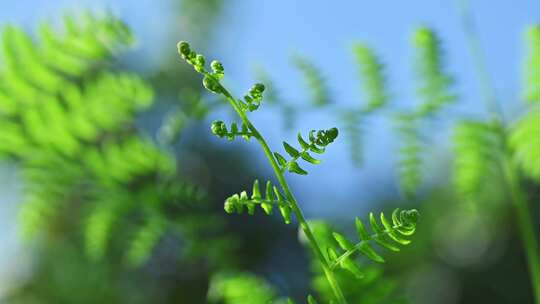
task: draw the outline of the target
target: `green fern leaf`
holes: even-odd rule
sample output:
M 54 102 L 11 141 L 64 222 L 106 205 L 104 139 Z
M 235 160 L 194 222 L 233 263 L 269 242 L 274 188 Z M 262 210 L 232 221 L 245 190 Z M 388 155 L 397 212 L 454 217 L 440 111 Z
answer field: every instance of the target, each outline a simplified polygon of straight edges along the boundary
M 287 224 L 291 222 L 291 213 L 290 204 L 280 192 L 277 187 L 273 186 L 271 182 L 267 181 L 266 185 L 265 196 L 262 198 L 258 180 L 255 180 L 253 185 L 251 198 L 249 197 L 246 191 L 243 191 L 239 194 L 235 194 L 226 199 L 224 206 L 225 211 L 228 213 L 235 213 L 242 214 L 245 208 L 247 208 L 249 214 L 253 215 L 255 211 L 255 206 L 259 205 L 267 215 L 271 215 L 273 207 L 277 206 L 281 213 L 284 220 Z
M 297 161 L 300 158 L 309 163 L 314 164 L 319 164 L 320 160 L 314 158 L 309 152 L 320 154 L 324 153 L 326 146 L 333 142 L 338 135 L 338 131 L 337 128 L 333 128 L 326 130 L 321 130 L 317 131 L 313 130 L 309 132 L 309 144 L 299 132 L 297 138 L 301 148 L 301 150 L 296 149 L 286 142 L 282 142 L 285 150 L 291 157 L 291 159 L 287 161 L 281 154 L 274 152 L 274 154 L 283 171 L 284 170 L 301 175 L 308 175 L 307 171 L 301 168 Z
M 340 267 L 349 271 L 357 277 L 361 277 L 362 273 L 352 260 L 353 256 L 360 253 L 374 261 L 382 263 L 385 260 L 372 248 L 371 241 L 374 241 L 382 247 L 386 248 L 393 251 L 399 251 L 399 248 L 390 241 L 394 241 L 398 244 L 404 245 L 409 243 L 401 236 L 409 236 L 413 234 L 416 228 L 416 224 L 418 219 L 418 211 L 414 210 L 403 210 L 395 209 L 392 215 L 392 224 L 387 220 L 381 212 L 381 217 L 382 227 L 377 221 L 373 213 L 370 213 L 370 223 L 373 233 L 369 234 L 361 220 L 357 218 L 355 222 L 360 241 L 355 244 L 350 241 L 342 235 L 336 232 L 332 233 L 342 252 L 340 255 L 336 250 L 330 247 L 328 253 L 329 260 L 331 261 L 331 268 Z

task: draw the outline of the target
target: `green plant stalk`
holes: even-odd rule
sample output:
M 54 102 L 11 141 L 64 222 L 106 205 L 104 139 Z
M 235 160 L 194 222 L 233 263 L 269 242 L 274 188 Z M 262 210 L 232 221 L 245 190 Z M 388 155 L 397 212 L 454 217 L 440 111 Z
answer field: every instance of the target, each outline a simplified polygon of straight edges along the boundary
M 503 152 L 501 168 L 505 179 L 515 211 L 521 237 L 526 254 L 536 304 L 540 304 L 540 248 L 534 232 L 534 228 L 528 203 L 524 191 L 520 182 L 519 171 L 511 159 L 511 153 L 506 146 L 507 139 L 502 112 L 487 70 L 481 46 L 475 30 L 474 20 L 470 12 L 468 0 L 458 0 L 459 11 L 471 53 L 475 62 L 475 66 L 476 72 L 481 84 L 485 102 L 493 123 L 498 127 L 500 140 L 504 143 L 505 150 Z
M 252 136 L 258 141 L 271 165 L 278 180 L 287 198 L 303 232 L 306 236 L 312 249 L 315 253 L 320 262 L 321 266 L 339 304 L 347 304 L 347 302 L 336 278 L 330 267 L 329 262 L 323 254 L 320 247 L 295 198 L 291 191 L 282 171 L 278 165 L 268 145 L 263 137 L 240 108 L 235 99 L 221 84 L 214 76 L 207 72 L 204 72 L 204 76 L 213 78 L 219 84 L 221 92 L 227 99 L 243 122 L 249 129 L 252 133 Z
M 516 166 L 509 158 L 505 158 L 504 163 L 504 168 L 505 178 L 508 185 L 513 204 L 515 208 L 518 227 L 520 232 L 526 255 L 536 303 L 540 303 L 540 248 L 534 232 L 534 226 L 530 214 L 530 209 L 528 205 L 527 200 L 521 185 L 520 180 Z

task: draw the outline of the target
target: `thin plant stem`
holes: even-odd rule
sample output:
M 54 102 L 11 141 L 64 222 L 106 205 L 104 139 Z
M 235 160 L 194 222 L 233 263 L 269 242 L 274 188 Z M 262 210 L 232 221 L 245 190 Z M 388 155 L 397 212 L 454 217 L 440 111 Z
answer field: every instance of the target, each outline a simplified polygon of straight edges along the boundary
M 458 4 L 464 30 L 467 37 L 468 44 L 475 64 L 476 73 L 480 81 L 485 102 L 493 123 L 497 126 L 499 136 L 505 147 L 502 158 L 502 170 L 506 185 L 510 193 L 510 197 L 514 207 L 519 230 L 525 251 L 532 283 L 535 303 L 540 304 L 540 248 L 534 230 L 534 226 L 524 189 L 520 181 L 520 177 L 518 169 L 512 160 L 512 155 L 510 150 L 506 148 L 507 136 L 505 130 L 503 117 L 497 97 L 486 67 L 484 56 L 476 31 L 473 17 L 470 11 L 468 0 L 459 0 Z
M 518 225 L 528 262 L 534 295 L 536 299 L 536 303 L 540 303 L 540 248 L 535 235 L 534 226 L 530 215 L 531 215 L 526 196 L 522 190 L 518 173 L 518 171 L 513 162 L 507 158 L 504 164 L 505 175 L 509 188 L 518 221 Z

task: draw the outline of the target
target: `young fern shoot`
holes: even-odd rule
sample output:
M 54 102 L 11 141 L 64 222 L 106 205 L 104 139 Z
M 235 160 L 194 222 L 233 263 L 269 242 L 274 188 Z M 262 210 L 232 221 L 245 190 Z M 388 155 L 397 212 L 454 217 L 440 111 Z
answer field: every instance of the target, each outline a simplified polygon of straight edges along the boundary
M 364 228 L 360 236 L 361 241 L 356 245 L 352 244 L 339 234 L 335 233 L 336 241 L 345 252 L 338 256 L 337 249 L 331 249 L 325 254 L 303 214 L 285 178 L 285 171 L 305 176 L 308 172 L 299 165 L 300 160 L 313 164 L 319 164 L 320 160 L 314 158 L 312 154 L 321 154 L 325 152 L 326 147 L 336 139 L 339 133 L 337 128 L 331 128 L 326 130 L 310 131 L 306 141 L 300 132 L 297 137 L 299 149 L 284 141 L 283 146 L 289 158 L 278 152 L 272 151 L 264 138 L 248 118 L 248 113 L 256 110 L 260 107 L 265 86 L 259 83 L 255 84 L 242 99 L 237 99 L 219 82 L 224 76 L 224 69 L 221 63 L 214 60 L 210 65 L 212 71 L 208 71 L 205 66 L 206 61 L 204 56 L 193 51 L 187 42 L 182 41 L 177 44 L 179 55 L 199 73 L 203 75 L 203 84 L 206 89 L 215 94 L 223 95 L 234 109 L 241 120 L 240 129 L 237 123 L 232 123 L 229 129 L 223 121 L 214 121 L 211 126 L 212 133 L 221 138 L 232 140 L 239 136 L 247 140 L 254 138 L 259 143 L 277 178 L 279 185 L 274 185 L 267 180 L 263 197 L 258 180 L 254 181 L 251 196 L 245 190 L 239 194 L 235 194 L 226 199 L 224 208 L 227 213 L 241 213 L 246 209 L 249 214 L 253 214 L 258 204 L 266 214 L 271 214 L 274 206 L 278 208 L 286 224 L 291 223 L 292 213 L 297 218 L 300 228 L 305 235 L 318 260 L 335 297 L 336 303 L 342 304 L 347 302 L 335 276 L 334 268 L 338 265 L 361 277 L 360 270 L 349 257 L 354 255 L 358 251 L 377 261 L 382 262 L 382 258 L 376 254 L 368 244 L 372 239 L 385 247 L 391 249 L 396 249 L 385 237 L 389 237 L 398 243 L 405 244 L 409 242 L 399 237 L 398 233 L 409 235 L 413 233 L 415 228 L 418 214 L 416 210 L 395 212 L 391 223 L 381 215 L 381 220 L 384 228 L 380 227 L 373 217 L 371 223 L 374 234 L 369 236 Z M 316 303 L 314 297 L 308 296 L 308 303 Z

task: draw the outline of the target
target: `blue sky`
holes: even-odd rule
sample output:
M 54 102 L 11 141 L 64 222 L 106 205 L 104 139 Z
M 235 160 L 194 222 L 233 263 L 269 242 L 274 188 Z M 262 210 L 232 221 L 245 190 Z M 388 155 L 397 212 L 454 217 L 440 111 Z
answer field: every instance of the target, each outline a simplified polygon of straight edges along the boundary
M 412 31 L 421 24 L 434 28 L 442 37 L 447 53 L 448 68 L 458 79 L 456 88 L 462 98 L 455 111 L 474 116 L 483 115 L 483 106 L 475 73 L 459 17 L 457 1 L 343 1 L 338 5 L 333 1 L 277 1 L 238 1 L 235 6 L 228 9 L 222 21 L 222 30 L 216 41 L 216 53 L 222 58 L 237 89 L 244 90 L 252 81 L 251 69 L 254 63 L 259 63 L 269 70 L 282 94 L 292 101 L 304 101 L 307 96 L 298 73 L 291 67 L 290 55 L 293 50 L 313 60 L 323 71 L 329 81 L 336 103 L 345 104 L 360 103 L 362 99 L 350 46 L 357 41 L 365 42 L 374 48 L 388 65 L 388 72 L 395 103 L 407 106 L 415 103 L 410 41 Z M 330 148 L 323 165 L 312 169 L 310 178 L 293 178 L 293 182 L 302 190 L 300 196 L 306 201 L 316 201 L 311 211 L 313 215 L 324 214 L 332 209 L 346 209 L 344 203 L 364 210 L 372 197 L 391 196 L 396 193 L 393 150 L 396 144 L 386 119 L 374 119 L 367 126 L 366 142 L 370 146 L 366 150 L 367 165 L 360 169 L 352 167 L 348 161 L 345 143 Z M 523 32 L 528 25 L 540 20 L 540 3 L 532 1 L 477 1 L 471 7 L 476 20 L 479 37 L 485 51 L 487 64 L 500 100 L 511 114 L 519 111 L 520 82 L 523 53 Z M 447 136 L 448 131 L 443 128 L 435 130 L 436 144 L 431 148 L 432 155 L 428 159 L 430 167 L 445 167 L 448 154 L 448 143 L 442 139 Z M 263 115 L 259 118 L 264 131 L 270 134 L 272 143 L 277 146 L 284 137 L 294 141 L 294 134 L 281 132 L 274 127 L 275 116 Z M 298 129 L 306 132 L 309 128 L 328 127 L 336 121 L 326 113 L 308 114 Z
M 482 113 L 481 97 L 457 11 L 457 1 L 316 1 L 298 0 L 246 1 L 229 1 L 219 22 L 219 30 L 209 43 L 211 54 L 220 58 L 227 69 L 227 83 L 240 95 L 253 83 L 253 65 L 260 64 L 269 71 L 282 95 L 292 102 L 304 102 L 307 96 L 299 76 L 290 63 L 291 52 L 297 52 L 310 58 L 321 68 L 328 80 L 336 103 L 346 105 L 360 103 L 362 99 L 350 46 L 357 41 L 368 43 L 379 53 L 387 65 L 394 102 L 405 107 L 415 103 L 411 61 L 410 37 L 414 28 L 425 24 L 435 29 L 443 39 L 447 52 L 448 66 L 458 80 L 456 87 L 462 99 L 456 111 L 477 115 Z M 374 197 L 391 197 L 397 193 L 393 168 L 395 141 L 386 119 L 375 118 L 366 126 L 367 164 L 361 169 L 350 166 L 345 142 L 340 142 L 329 149 L 322 165 L 311 168 L 310 178 L 292 176 L 292 182 L 299 190 L 300 200 L 317 202 L 307 212 L 314 216 L 322 215 L 348 202 L 356 208 L 365 209 Z M 126 20 L 132 27 L 139 40 L 138 49 L 134 54 L 144 69 L 150 70 L 175 50 L 176 40 L 182 39 L 182 27 L 170 1 L 162 0 L 84 0 L 79 1 L 59 0 L 20 0 L 4 2 L 0 10 L 0 24 L 8 22 L 18 24 L 30 29 L 39 21 L 50 19 L 69 9 L 92 8 L 109 8 Z M 523 32 L 526 26 L 540 20 L 540 3 L 536 1 L 500 1 L 478 0 L 472 2 L 481 42 L 485 50 L 488 66 L 499 97 L 511 113 L 519 111 L 520 72 L 523 50 Z M 267 112 L 253 116 L 273 146 L 279 147 L 283 138 L 294 141 L 295 132 L 284 132 L 280 127 L 278 113 Z M 328 112 L 308 113 L 297 127 L 303 133 L 313 128 L 332 127 L 337 122 Z M 444 168 L 448 145 L 443 139 L 449 133 L 442 128 L 436 131 L 437 144 L 433 146 L 430 166 Z

